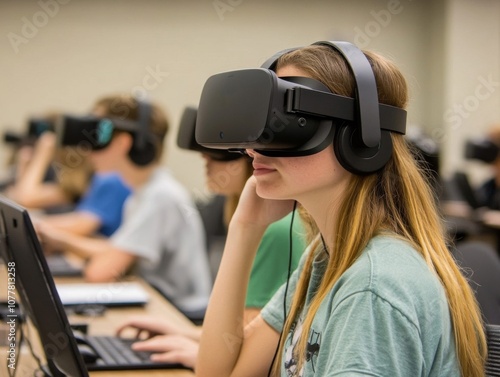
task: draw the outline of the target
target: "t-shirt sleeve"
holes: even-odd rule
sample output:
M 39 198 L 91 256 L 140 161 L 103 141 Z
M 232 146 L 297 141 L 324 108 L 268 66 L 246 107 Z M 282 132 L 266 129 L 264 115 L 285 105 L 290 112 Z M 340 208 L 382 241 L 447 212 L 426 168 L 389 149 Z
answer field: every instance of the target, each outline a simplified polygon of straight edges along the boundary
M 418 328 L 400 311 L 394 307 L 387 301 L 368 290 L 354 293 L 345 299 L 333 308 L 323 331 L 321 345 L 321 353 L 328 356 L 324 371 L 328 371 L 324 376 L 359 376 L 363 375 L 378 376 L 399 376 L 422 375 L 423 356 L 422 345 Z
M 161 255 L 164 251 L 164 244 L 163 239 L 175 236 L 175 228 L 176 222 L 166 220 L 179 216 L 175 205 L 166 201 L 156 200 L 152 197 L 147 200 L 142 201 L 133 213 L 127 214 L 127 217 L 120 227 L 111 238 L 113 245 L 129 253 L 146 259 L 153 263 L 159 262 Z
M 75 210 L 81 212 L 87 212 L 97 216 L 100 222 L 100 232 L 107 237 L 113 234 L 120 225 L 122 220 L 122 216 L 123 204 L 131 192 L 129 188 L 122 182 L 120 177 L 114 175 L 104 176 L 98 175 L 95 176 L 89 189 L 77 206 Z

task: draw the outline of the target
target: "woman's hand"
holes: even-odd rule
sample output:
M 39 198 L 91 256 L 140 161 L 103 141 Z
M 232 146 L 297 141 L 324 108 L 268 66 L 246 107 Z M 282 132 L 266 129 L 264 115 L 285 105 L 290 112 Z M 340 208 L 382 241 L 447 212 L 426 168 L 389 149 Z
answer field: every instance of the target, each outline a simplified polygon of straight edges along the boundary
M 248 179 L 240 197 L 236 211 L 230 223 L 239 223 L 239 226 L 257 226 L 266 228 L 272 223 L 284 217 L 293 210 L 294 200 L 280 200 L 264 199 L 258 196 L 256 192 L 256 178 L 253 176 Z
M 201 336 L 201 328 L 194 325 L 181 325 L 177 323 L 172 323 L 166 320 L 163 320 L 157 317 L 145 315 L 143 316 L 137 316 L 129 318 L 129 320 L 119 326 L 117 333 L 118 336 L 123 335 L 126 329 L 133 329 L 137 331 L 135 337 L 139 339 L 147 339 L 152 338 L 158 335 L 177 335 L 191 339 L 197 342 Z
M 151 356 L 151 360 L 157 362 L 179 363 L 189 368 L 194 368 L 196 363 L 199 346 L 199 342 L 185 336 L 179 335 L 160 335 L 146 340 L 137 342 L 132 345 L 132 349 L 135 351 L 139 351 L 154 352 Z

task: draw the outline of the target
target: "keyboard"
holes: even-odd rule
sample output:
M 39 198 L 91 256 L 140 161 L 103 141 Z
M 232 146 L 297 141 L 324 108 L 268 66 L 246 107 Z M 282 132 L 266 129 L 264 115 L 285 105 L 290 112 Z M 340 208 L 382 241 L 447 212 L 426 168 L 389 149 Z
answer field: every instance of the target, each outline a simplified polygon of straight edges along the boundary
M 108 283 L 60 283 L 55 285 L 62 304 L 66 306 L 83 305 L 91 305 L 95 304 L 109 306 L 136 306 L 145 305 L 149 300 L 149 294 L 138 282 L 112 282 Z
M 150 359 L 151 352 L 138 352 L 131 349 L 131 344 L 137 341 L 136 339 L 124 338 L 113 336 L 86 336 L 86 343 L 95 353 L 96 358 L 93 362 L 84 357 L 88 371 L 108 370 L 159 369 L 187 369 L 182 364 L 152 362 Z

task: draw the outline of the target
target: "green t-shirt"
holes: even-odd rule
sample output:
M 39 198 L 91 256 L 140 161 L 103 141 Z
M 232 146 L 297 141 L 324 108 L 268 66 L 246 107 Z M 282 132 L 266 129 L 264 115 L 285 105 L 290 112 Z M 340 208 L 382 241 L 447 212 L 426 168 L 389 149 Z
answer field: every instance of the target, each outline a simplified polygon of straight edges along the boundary
M 278 289 L 286 280 L 288 276 L 290 233 L 291 213 L 282 219 L 270 225 L 267 229 L 261 241 L 253 264 L 246 299 L 245 306 L 249 308 L 262 308 L 273 296 Z M 293 272 L 297 266 L 302 255 L 306 247 L 305 240 L 305 233 L 298 213 L 296 213 L 293 220 L 292 237 L 292 254 L 291 267 Z
M 352 376 L 403 377 L 426 376 L 439 377 L 460 376 L 451 320 L 445 292 L 437 277 L 430 270 L 420 255 L 407 243 L 391 237 L 381 236 L 373 238 L 358 260 L 343 274 L 322 303 L 313 321 L 308 338 L 306 363 L 298 376 Z M 281 361 L 281 376 L 289 376 L 296 368 L 296 361 L 292 351 L 301 333 L 303 314 L 287 336 L 286 345 Z M 283 299 L 284 289 L 280 289 L 261 313 L 266 321 L 279 332 L 283 326 Z M 327 255 L 323 252 L 318 252 L 314 264 L 306 302 L 306 307 L 315 293 L 325 269 Z M 304 257 L 290 282 L 289 292 L 290 297 L 295 289 L 297 273 L 303 269 Z M 290 306 L 291 297 L 286 302 Z

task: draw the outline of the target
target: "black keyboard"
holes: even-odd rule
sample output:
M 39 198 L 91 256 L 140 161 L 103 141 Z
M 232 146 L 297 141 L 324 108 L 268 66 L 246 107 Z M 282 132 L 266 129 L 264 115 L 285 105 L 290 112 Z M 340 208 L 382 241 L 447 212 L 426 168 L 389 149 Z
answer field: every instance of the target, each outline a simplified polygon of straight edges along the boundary
M 64 255 L 60 254 L 55 254 L 46 256 L 46 261 L 52 276 L 63 277 L 82 276 L 82 269 L 80 266 L 76 266 L 69 262 Z
M 138 352 L 131 349 L 131 344 L 137 341 L 136 339 L 130 339 L 113 336 L 86 336 L 86 343 L 95 351 L 97 358 L 94 362 L 86 362 L 87 369 L 90 371 L 103 370 L 149 369 L 169 369 L 176 368 L 187 369 L 180 364 L 168 363 L 159 363 L 150 360 L 151 352 Z

